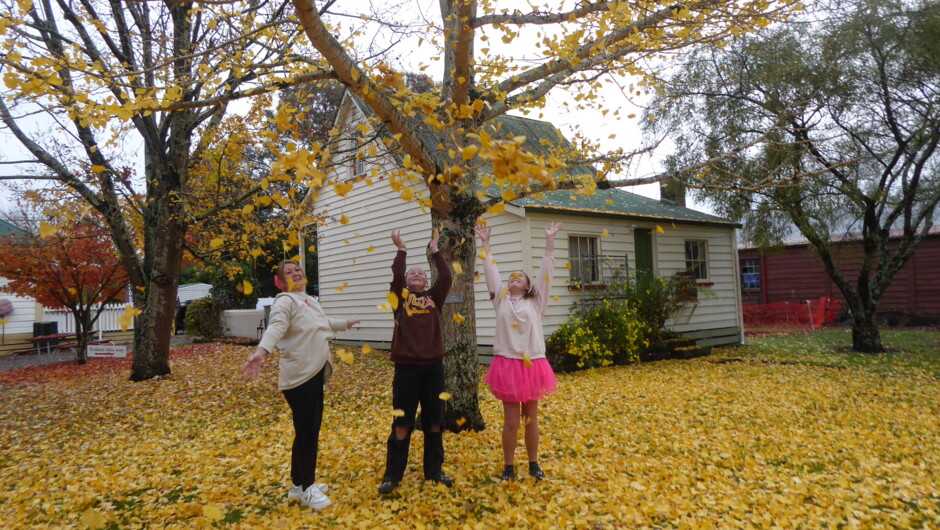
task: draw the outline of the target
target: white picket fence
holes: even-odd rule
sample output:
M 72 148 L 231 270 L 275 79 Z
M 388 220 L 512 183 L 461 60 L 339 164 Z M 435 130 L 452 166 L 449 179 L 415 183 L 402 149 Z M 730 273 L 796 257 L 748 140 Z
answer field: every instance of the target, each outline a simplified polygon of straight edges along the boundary
M 125 304 L 110 304 L 106 306 L 93 326 L 92 332 L 97 333 L 100 341 L 104 332 L 112 332 L 121 331 L 121 326 L 118 322 L 118 318 L 125 312 Z M 45 308 L 43 312 L 44 322 L 57 322 L 57 329 L 59 333 L 75 333 L 76 329 L 75 320 L 70 310 L 66 309 L 51 309 Z M 133 324 L 132 322 L 128 329 L 133 329 Z
M 264 310 L 225 310 L 222 319 L 225 336 L 234 337 L 259 338 L 264 328 Z M 118 319 L 125 311 L 125 304 L 112 304 L 106 306 L 93 327 L 92 332 L 97 333 L 99 341 L 105 332 L 122 331 Z M 44 309 L 44 322 L 57 322 L 57 329 L 59 333 L 75 333 L 75 321 L 71 312 L 67 309 Z M 128 329 L 133 329 L 133 322 Z

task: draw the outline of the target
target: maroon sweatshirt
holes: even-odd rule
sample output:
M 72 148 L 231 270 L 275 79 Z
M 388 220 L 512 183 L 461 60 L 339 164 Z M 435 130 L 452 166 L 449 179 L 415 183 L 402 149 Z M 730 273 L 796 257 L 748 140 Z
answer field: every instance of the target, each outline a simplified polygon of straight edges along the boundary
M 402 294 L 405 287 L 406 251 L 399 249 L 391 267 L 393 276 L 389 290 L 398 297 L 398 306 L 394 313 L 394 327 L 391 350 L 391 361 L 399 364 L 423 366 L 433 364 L 443 359 L 445 353 L 442 320 L 442 309 L 452 284 L 451 270 L 440 251 L 431 255 L 438 273 L 435 283 L 427 290 L 416 293 L 409 293 L 406 299 Z

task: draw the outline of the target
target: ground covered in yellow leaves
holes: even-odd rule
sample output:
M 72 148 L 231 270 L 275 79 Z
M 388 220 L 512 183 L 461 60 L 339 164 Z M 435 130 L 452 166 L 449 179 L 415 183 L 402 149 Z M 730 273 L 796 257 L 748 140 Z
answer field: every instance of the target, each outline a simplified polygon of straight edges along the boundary
M 317 481 L 328 483 L 333 506 L 318 513 L 286 501 L 291 424 L 287 405 L 276 389 L 276 361 L 269 358 L 260 381 L 247 385 L 238 370 L 251 348 L 207 343 L 174 349 L 171 376 L 140 383 L 129 382 L 126 370 L 115 370 L 111 360 L 91 360 L 87 367 L 44 367 L 0 374 L 0 527 L 135 527 L 393 528 L 458 527 L 476 528 L 799 527 L 937 527 L 940 522 L 940 383 L 932 373 L 879 374 L 860 367 L 833 367 L 748 361 L 718 362 L 721 356 L 611 368 L 560 376 L 559 392 L 543 402 L 541 461 L 549 480 L 501 483 L 500 406 L 484 387 L 481 391 L 485 431 L 445 435 L 446 472 L 458 481 L 451 490 L 421 481 L 421 435 L 416 434 L 404 483 L 390 499 L 375 493 L 384 467 L 385 443 L 391 420 L 391 366 L 383 352 L 356 353 L 354 365 L 340 364 L 328 388 Z M 517 460 L 526 460 L 520 443 Z

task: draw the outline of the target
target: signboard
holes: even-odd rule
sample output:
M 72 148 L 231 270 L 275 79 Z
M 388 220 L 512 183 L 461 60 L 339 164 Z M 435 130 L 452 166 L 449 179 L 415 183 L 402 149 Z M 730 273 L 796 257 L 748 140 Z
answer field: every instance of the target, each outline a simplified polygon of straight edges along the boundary
M 90 358 L 125 358 L 127 353 L 127 346 L 101 345 L 87 345 L 87 356 Z
M 458 303 L 463 303 L 464 299 L 464 295 L 460 293 L 453 293 L 448 295 L 445 301 L 445 304 Z

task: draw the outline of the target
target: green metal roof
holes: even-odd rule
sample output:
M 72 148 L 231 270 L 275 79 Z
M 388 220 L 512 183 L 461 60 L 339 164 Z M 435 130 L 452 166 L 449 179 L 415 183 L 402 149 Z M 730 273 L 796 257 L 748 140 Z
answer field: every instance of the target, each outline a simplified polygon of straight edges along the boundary
M 740 224 L 715 216 L 677 205 L 670 201 L 662 201 L 645 197 L 619 189 L 597 189 L 593 195 L 584 196 L 570 190 L 559 190 L 540 193 L 511 202 L 514 206 L 524 207 L 527 211 L 563 213 L 574 215 L 654 221 L 666 221 L 687 224 L 716 225 L 739 228 Z
M 26 235 L 27 232 L 1 219 L 0 220 L 0 236 L 15 235 Z
M 617 189 L 597 189 L 595 195 L 583 196 L 568 190 L 542 192 L 509 203 L 531 211 L 562 212 L 574 215 L 656 221 L 678 222 L 692 224 L 716 225 L 739 228 L 740 224 L 715 216 L 680 206 L 674 203 L 652 199 Z M 524 136 L 523 148 L 534 155 L 547 155 L 556 149 L 566 150 L 570 144 L 560 131 L 549 122 L 510 115 L 502 115 L 482 125 L 492 138 L 506 139 Z M 435 146 L 441 143 L 441 133 L 417 117 L 407 118 L 425 146 Z M 567 178 L 583 175 L 596 175 L 596 170 L 590 166 L 582 165 L 565 167 L 564 173 Z M 478 189 L 497 201 L 501 193 L 497 185 L 491 185 L 484 188 L 479 178 L 476 182 Z M 431 148 L 430 154 L 441 167 L 448 163 L 447 153 L 440 149 Z M 362 112 L 368 116 L 372 115 L 372 110 L 350 91 L 352 99 Z M 480 175 L 490 174 L 490 164 L 484 164 L 478 170 Z M 400 163 L 401 153 L 393 152 Z
M 554 150 L 564 151 L 570 149 L 570 143 L 557 128 L 549 122 L 511 115 L 502 115 L 480 126 L 493 138 L 505 140 L 510 138 L 525 137 L 523 144 L 524 149 L 534 155 L 548 155 Z M 429 147 L 429 154 L 441 168 L 453 162 L 446 151 L 435 147 L 442 144 L 443 132 L 424 122 L 422 114 L 404 118 L 416 132 L 422 144 Z M 569 166 L 563 171 L 567 176 L 595 175 L 596 171 L 592 166 Z M 363 114 L 370 117 L 374 115 L 373 111 L 357 96 L 351 92 L 347 92 L 355 104 Z M 491 174 L 491 164 L 483 162 L 478 169 L 480 175 Z M 400 164 L 403 154 L 393 150 L 392 154 Z M 383 127 L 382 134 L 390 135 Z

